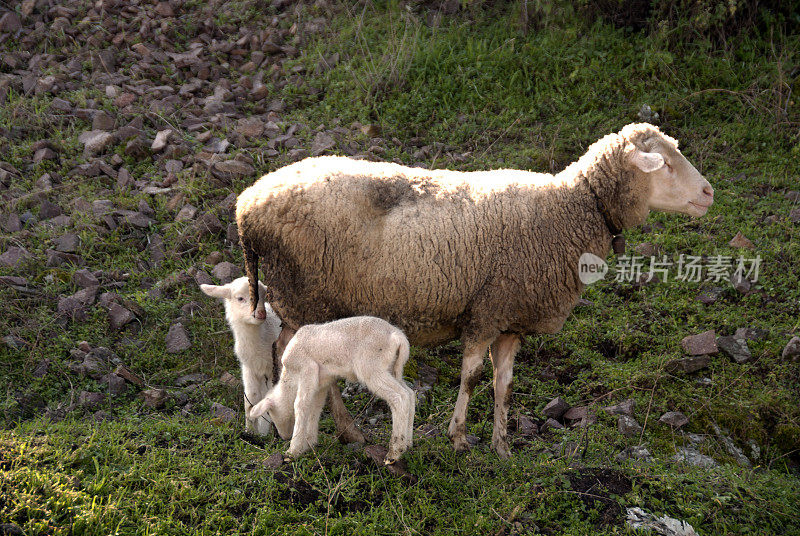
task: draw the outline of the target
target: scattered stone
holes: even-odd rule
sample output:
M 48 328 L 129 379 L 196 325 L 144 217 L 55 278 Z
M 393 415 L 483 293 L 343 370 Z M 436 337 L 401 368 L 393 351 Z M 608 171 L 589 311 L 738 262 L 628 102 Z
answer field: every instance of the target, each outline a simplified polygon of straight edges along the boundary
M 653 457 L 649 451 L 645 446 L 629 446 L 615 457 L 616 462 L 622 462 L 628 460 L 636 460 L 648 462 L 653 461 Z
M 226 261 L 216 264 L 212 270 L 212 275 L 219 280 L 222 285 L 226 284 L 242 276 L 242 271 L 240 267 L 232 263 Z
M 222 373 L 219 379 L 221 383 L 229 387 L 233 388 L 237 388 L 241 383 L 235 376 L 226 371 Z
M 752 284 L 741 272 L 735 272 L 729 276 L 730 281 L 735 290 L 742 294 L 746 294 L 751 290 Z
M 125 393 L 127 390 L 127 386 L 124 379 L 116 374 L 110 373 L 103 376 L 100 381 L 108 386 L 109 394 L 113 396 L 118 396 Z
M 121 377 L 125 380 L 139 387 L 144 387 L 144 382 L 139 376 L 134 373 L 123 364 L 119 364 L 114 371 L 114 375 L 115 374 Z
M 34 163 L 38 164 L 45 160 L 53 160 L 57 158 L 57 153 L 47 146 L 43 148 L 39 149 L 34 153 L 33 159 Z
M 738 232 L 729 243 L 730 247 L 740 248 L 755 249 L 753 242 L 751 241 L 740 232 Z
M 23 263 L 31 259 L 32 255 L 26 250 L 22 248 L 14 246 L 10 246 L 0 257 L 0 266 L 15 268 L 19 267 Z
M 717 345 L 722 352 L 732 358 L 736 362 L 740 364 L 746 363 L 751 359 L 752 355 L 745 339 L 737 338 L 730 336 L 721 336 L 717 338 Z
M 207 256 L 204 262 L 210 266 L 214 266 L 218 264 L 223 261 L 224 255 L 219 251 L 213 251 Z
M 768 331 L 760 328 L 745 327 L 741 328 L 737 328 L 733 338 L 739 339 L 754 340 L 759 340 L 763 339 L 768 335 Z
M 0 19 L 0 33 L 5 33 L 14 34 L 22 28 L 22 24 L 20 19 L 18 15 L 13 11 L 7 11 Z
M 3 341 L 8 348 L 16 350 L 21 350 L 27 346 L 27 342 L 20 338 L 14 335 L 8 335 L 3 337 Z
M 695 447 L 679 447 L 672 459 L 674 462 L 684 463 L 698 467 L 705 468 L 711 468 L 719 466 L 713 458 L 702 454 Z
M 83 268 L 74 272 L 72 278 L 72 282 L 77 286 L 81 288 L 85 288 L 94 287 L 98 286 L 100 282 L 94 275 L 94 274 L 87 269 Z
M 2 523 L 0 526 L 0 534 L 4 536 L 25 536 L 25 532 L 17 525 L 13 523 Z
M 800 357 L 800 337 L 794 336 L 784 348 L 781 355 L 783 359 L 788 360 L 797 361 Z
M 685 352 L 690 355 L 697 355 L 714 354 L 718 352 L 716 341 L 715 330 L 710 330 L 699 334 L 687 336 L 682 339 L 681 344 Z
M 67 253 L 73 253 L 77 251 L 80 241 L 78 235 L 74 233 L 68 233 L 56 239 L 55 246 L 55 250 L 60 252 Z
M 710 363 L 711 359 L 709 355 L 700 355 L 691 357 L 676 359 L 670 361 L 666 363 L 664 368 L 667 373 L 674 374 L 683 373 L 690 374 L 708 367 Z
M 175 380 L 175 385 L 182 387 L 189 385 L 194 384 L 204 383 L 210 379 L 206 374 L 199 372 L 195 373 L 192 373 L 181 376 Z
M 108 311 L 110 327 L 114 330 L 118 331 L 127 324 L 131 322 L 135 319 L 135 315 L 128 309 L 116 303 L 111 303 Z
M 192 220 L 195 216 L 198 210 L 197 208 L 190 204 L 185 204 L 180 210 L 176 216 L 175 219 L 176 222 L 187 221 Z
M 179 322 L 170 327 L 165 339 L 166 353 L 179 353 L 191 348 L 191 343 L 189 339 L 188 334 L 182 324 Z
M 689 523 L 666 515 L 658 517 L 645 511 L 638 507 L 630 507 L 626 509 L 626 526 L 637 533 L 656 534 L 666 536 L 698 536 L 698 534 Z
M 571 406 L 558 396 L 552 400 L 543 408 L 542 413 L 546 418 L 559 419 L 569 410 Z
M 165 2 L 161 1 L 163 2 L 158 2 L 155 8 L 155 12 L 159 15 L 164 18 L 170 18 L 175 16 L 174 10 L 169 2 Z
M 155 267 L 159 265 L 165 258 L 165 251 L 163 239 L 160 234 L 154 234 L 149 237 L 147 249 L 150 255 L 150 262 Z
M 81 391 L 80 395 L 79 393 L 78 405 L 82 407 L 91 409 L 96 407 L 102 404 L 105 400 L 105 394 L 101 393 L 85 391 Z
M 211 412 L 214 417 L 223 421 L 224 422 L 229 422 L 234 421 L 237 417 L 237 412 L 233 409 L 218 403 L 214 402 L 211 406 Z
M 538 433 L 538 427 L 534 421 L 528 417 L 524 415 L 519 415 L 517 421 L 517 430 L 522 436 L 526 436 L 530 437 Z
M 579 421 L 583 424 L 592 424 L 588 421 L 594 422 L 594 416 L 593 412 L 590 412 L 588 406 L 579 406 L 577 407 L 573 407 L 567 410 L 563 415 L 563 419 L 566 421 Z
M 795 223 L 800 223 L 800 208 L 796 208 L 791 210 L 788 217 L 790 222 Z
M 714 423 L 712 426 L 717 436 L 722 442 L 725 447 L 727 452 L 733 457 L 740 466 L 745 467 L 752 467 L 750 460 L 746 457 L 741 449 L 735 445 L 734 441 L 729 436 L 725 435 L 718 425 Z
M 659 422 L 666 424 L 675 429 L 682 428 L 680 427 L 684 426 L 689 423 L 689 420 L 683 413 L 675 411 L 671 411 L 664 414 L 659 418 Z
M 156 153 L 163 151 L 174 131 L 170 129 L 166 129 L 158 132 L 151 146 L 151 150 Z
M 618 415 L 618 429 L 620 433 L 626 436 L 633 436 L 641 434 L 643 430 L 642 426 L 632 417 L 627 415 Z
M 318 156 L 331 149 L 335 146 L 336 143 L 333 137 L 329 134 L 325 132 L 320 132 L 316 134 L 312 144 L 311 152 L 312 156 Z
M 564 427 L 561 423 L 556 420 L 552 418 L 548 418 L 542 426 L 540 430 L 544 431 L 548 429 L 564 429 Z
M 657 253 L 657 248 L 652 244 L 648 242 L 644 242 L 639 244 L 635 247 L 636 254 L 644 257 L 647 259 L 656 255 Z
M 626 399 L 626 400 L 618 404 L 605 407 L 604 410 L 608 413 L 614 415 L 623 415 L 632 416 L 634 412 L 635 406 L 635 400 L 631 399 Z
M 252 176 L 255 172 L 253 166 L 238 160 L 228 160 L 217 162 L 213 165 L 212 172 L 217 178 L 230 180 Z
M 244 136 L 252 138 L 257 137 L 262 135 L 265 127 L 263 122 L 259 119 L 255 118 L 243 118 L 238 120 L 235 131 Z
M 114 129 L 116 122 L 114 117 L 104 111 L 99 111 L 94 114 L 92 122 L 92 129 L 95 131 L 109 131 Z
M 114 135 L 108 132 L 96 130 L 92 130 L 84 133 L 79 136 L 79 141 L 84 144 L 84 150 L 87 155 L 91 155 L 102 154 L 114 141 Z
M 275 470 L 281 467 L 284 463 L 284 455 L 280 452 L 275 452 L 265 459 L 262 465 L 266 468 L 271 470 Z
M 169 396 L 166 390 L 162 389 L 149 389 L 141 392 L 145 405 L 146 405 L 154 409 L 160 409 L 164 407 Z

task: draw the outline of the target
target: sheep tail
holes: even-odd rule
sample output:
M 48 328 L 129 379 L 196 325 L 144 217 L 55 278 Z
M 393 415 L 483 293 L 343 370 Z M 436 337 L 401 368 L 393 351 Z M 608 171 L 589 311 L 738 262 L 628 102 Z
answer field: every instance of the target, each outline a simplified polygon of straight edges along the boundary
M 254 250 L 250 241 L 240 235 L 240 243 L 244 253 L 245 263 L 245 270 L 249 281 L 249 285 L 251 306 L 251 313 L 255 313 L 259 299 L 259 291 L 258 278 L 259 280 L 258 267 L 259 257 L 256 251 Z
M 410 352 L 409 343 L 406 337 L 399 333 L 393 335 L 394 342 L 397 344 L 396 356 L 393 369 L 394 376 L 398 379 L 402 380 L 404 368 L 407 361 L 408 361 Z

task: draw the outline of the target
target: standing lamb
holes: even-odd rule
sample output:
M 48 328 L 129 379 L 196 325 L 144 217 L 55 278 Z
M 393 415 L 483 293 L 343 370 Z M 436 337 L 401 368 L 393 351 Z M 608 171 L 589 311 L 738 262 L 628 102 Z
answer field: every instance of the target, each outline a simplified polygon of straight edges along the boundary
M 481 373 L 483 359 L 489 346 L 494 374 L 495 413 L 492 446 L 503 459 L 510 454 L 506 434 L 514 357 L 522 335 L 559 332 L 584 287 L 579 277 L 579 257 L 587 252 L 604 258 L 621 230 L 643 223 L 651 209 L 703 216 L 713 201 L 713 188 L 680 152 L 676 141 L 649 124 L 632 124 L 595 142 L 582 157 L 555 176 L 518 170 L 467 172 L 422 169 L 336 157 L 309 158 L 264 176 L 237 198 L 237 221 L 253 298 L 260 256 L 264 261 L 269 300 L 288 329 L 354 315 L 370 315 L 384 318 L 403 329 L 413 345 L 432 346 L 460 338 L 464 346 L 460 390 L 448 431 L 457 450 L 467 449 L 465 420 L 468 401 Z
M 265 436 L 272 432 L 270 420 L 249 417 L 251 407 L 263 399 L 272 384 L 273 366 L 273 345 L 280 333 L 280 321 L 264 298 L 266 289 L 262 283 L 258 283 L 260 292 L 255 314 L 251 313 L 249 284 L 247 277 L 241 277 L 223 286 L 204 284 L 200 285 L 201 289 L 206 295 L 220 299 L 224 302 L 226 319 L 234 337 L 234 352 L 240 364 L 244 389 L 244 406 L 246 418 L 246 429 Z
M 250 410 L 250 417 L 255 418 L 267 411 L 282 438 L 292 440 L 287 454 L 293 457 L 301 455 L 316 444 L 320 416 L 328 390 L 339 378 L 361 382 L 373 393 L 388 403 L 391 411 L 393 424 L 391 440 L 385 463 L 392 464 L 412 445 L 415 395 L 402 379 L 403 368 L 409 357 L 409 343 L 402 331 L 380 318 L 363 316 L 343 319 L 320 325 L 305 325 L 298 330 L 286 347 L 282 360 L 282 372 L 275 388 Z

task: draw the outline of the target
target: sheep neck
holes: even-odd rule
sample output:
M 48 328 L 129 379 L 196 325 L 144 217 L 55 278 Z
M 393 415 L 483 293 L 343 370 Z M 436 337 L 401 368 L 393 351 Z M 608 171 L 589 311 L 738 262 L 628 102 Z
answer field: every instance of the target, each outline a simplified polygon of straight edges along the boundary
M 623 254 L 625 250 L 625 239 L 622 235 L 623 229 L 615 223 L 602 200 L 597 194 L 589 181 L 587 181 L 588 187 L 595 199 L 598 210 L 602 216 L 607 228 L 612 236 L 612 247 L 615 254 Z

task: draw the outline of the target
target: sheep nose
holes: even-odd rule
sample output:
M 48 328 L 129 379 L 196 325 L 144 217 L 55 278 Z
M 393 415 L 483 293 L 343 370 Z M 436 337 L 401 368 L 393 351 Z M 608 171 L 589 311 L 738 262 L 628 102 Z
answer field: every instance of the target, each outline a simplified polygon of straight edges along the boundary
M 256 318 L 260 320 L 265 320 L 266 318 L 266 312 L 264 309 L 260 309 L 256 311 Z
M 704 188 L 703 189 L 703 193 L 713 198 L 714 194 L 714 190 L 712 186 L 710 184 L 706 184 Z

